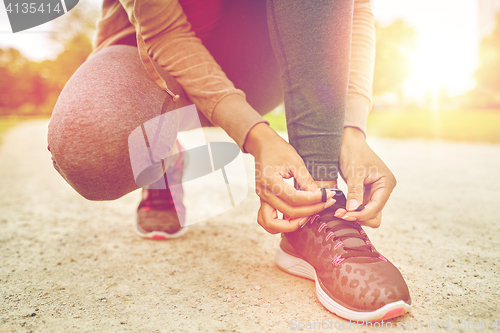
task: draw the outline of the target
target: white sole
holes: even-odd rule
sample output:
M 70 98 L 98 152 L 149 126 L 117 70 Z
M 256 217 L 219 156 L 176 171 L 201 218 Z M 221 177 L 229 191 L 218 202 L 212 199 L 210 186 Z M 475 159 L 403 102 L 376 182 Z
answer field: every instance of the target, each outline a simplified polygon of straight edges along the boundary
M 393 303 L 387 304 L 381 308 L 374 311 L 367 312 L 355 311 L 347 308 L 334 301 L 322 289 L 318 280 L 314 267 L 304 260 L 288 254 L 282 250 L 279 245 L 275 257 L 275 261 L 278 267 L 288 273 L 315 281 L 316 291 L 317 296 L 321 304 L 327 309 L 338 316 L 346 319 L 366 322 L 382 320 L 393 318 L 402 315 L 411 309 L 411 305 L 409 305 L 403 301 L 398 301 Z
M 170 234 L 165 232 L 157 231 L 150 232 L 146 233 L 140 231 L 138 228 L 137 221 L 134 225 L 134 230 L 136 234 L 143 238 L 157 240 L 164 240 L 177 238 L 182 236 L 187 232 L 189 228 L 187 226 L 183 227 L 178 231 L 176 233 Z

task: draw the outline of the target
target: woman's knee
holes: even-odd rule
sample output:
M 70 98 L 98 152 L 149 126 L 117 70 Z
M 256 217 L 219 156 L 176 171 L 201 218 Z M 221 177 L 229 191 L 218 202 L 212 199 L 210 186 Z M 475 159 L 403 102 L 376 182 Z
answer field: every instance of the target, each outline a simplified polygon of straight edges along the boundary
M 76 191 L 89 200 L 114 200 L 138 188 L 134 181 L 128 149 L 128 137 L 132 131 L 164 111 L 166 101 L 171 98 L 155 84 L 141 63 L 136 47 L 118 45 L 105 48 L 88 59 L 73 75 L 63 89 L 55 106 L 49 126 L 48 141 L 56 168 L 66 180 Z M 179 89 L 174 90 L 181 95 L 182 103 L 168 104 L 167 111 L 174 107 L 178 107 L 188 103 L 184 92 Z M 159 67 L 160 74 L 170 80 L 174 80 Z M 175 87 L 171 81 L 168 86 Z
M 117 154 L 121 149 L 110 147 L 92 147 L 92 143 L 86 145 L 72 139 L 74 132 L 71 128 L 62 128 L 55 126 L 50 126 L 48 134 L 48 147 L 52 155 L 54 167 L 67 182 L 71 186 L 81 195 L 88 200 L 100 201 L 107 200 L 115 200 L 132 191 L 138 188 L 134 181 L 129 160 L 127 150 L 123 153 Z
M 134 182 L 129 158 L 127 142 L 129 133 L 143 122 L 147 121 L 151 116 L 148 112 L 149 108 L 157 108 L 162 102 L 162 93 L 158 87 L 145 76 L 133 75 L 139 73 L 144 69 L 132 47 L 119 46 L 103 50 L 87 60 L 70 79 L 62 91 L 54 108 L 48 130 L 48 141 L 56 169 L 71 186 L 84 197 L 90 200 L 114 200 L 137 188 Z M 150 86 L 141 90 L 148 82 Z

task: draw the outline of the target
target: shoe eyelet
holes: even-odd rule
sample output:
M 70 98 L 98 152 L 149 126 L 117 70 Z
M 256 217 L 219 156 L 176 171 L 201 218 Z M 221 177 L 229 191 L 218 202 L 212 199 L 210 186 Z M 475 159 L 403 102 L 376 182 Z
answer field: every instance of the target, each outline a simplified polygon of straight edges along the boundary
M 332 262 L 333 265 L 337 267 L 346 259 L 341 256 L 343 255 L 338 255 Z
M 318 232 L 321 232 L 327 225 L 327 224 L 323 222 L 318 229 Z

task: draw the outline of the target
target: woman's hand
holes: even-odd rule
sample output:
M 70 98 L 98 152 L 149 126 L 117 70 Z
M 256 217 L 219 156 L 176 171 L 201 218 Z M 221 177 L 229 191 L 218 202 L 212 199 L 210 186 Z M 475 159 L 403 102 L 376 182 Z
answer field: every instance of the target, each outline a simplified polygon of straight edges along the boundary
M 261 200 L 261 206 L 258 213 L 258 223 L 267 231 L 271 233 L 290 232 L 295 230 L 307 220 L 307 216 L 313 215 L 332 205 L 335 201 L 331 198 L 335 193 L 329 191 L 327 203 L 321 202 L 321 192 L 308 172 L 302 159 L 291 145 L 284 140 L 266 124 L 262 123 L 254 126 L 248 135 L 244 146 L 246 150 L 255 157 L 256 181 L 256 192 Z M 298 191 L 282 179 L 294 177 L 303 191 Z M 287 216 L 290 220 L 278 219 L 277 210 Z
M 342 177 L 348 186 L 347 203 L 346 210 L 342 209 L 338 209 L 335 216 L 342 218 L 349 221 L 358 221 L 362 224 L 374 228 L 378 228 L 381 223 L 381 213 L 393 190 L 396 185 L 396 179 L 389 169 L 367 144 L 363 133 L 355 128 L 347 127 L 344 129 L 340 155 L 340 172 Z M 366 207 L 360 211 L 354 211 L 362 204 Z

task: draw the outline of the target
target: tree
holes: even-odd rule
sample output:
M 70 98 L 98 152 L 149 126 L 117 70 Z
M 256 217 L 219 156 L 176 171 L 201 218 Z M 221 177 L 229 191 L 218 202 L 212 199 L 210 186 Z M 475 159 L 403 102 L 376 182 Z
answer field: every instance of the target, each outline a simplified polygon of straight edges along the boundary
M 30 61 L 24 57 L 17 49 L 11 48 L 7 49 L 0 49 L 0 67 L 7 67 L 10 71 L 15 72 L 19 71 L 22 68 Z
M 50 38 L 53 42 L 62 45 L 62 50 L 54 61 L 48 61 L 43 64 L 46 72 L 48 74 L 50 81 L 54 83 L 58 89 L 62 89 L 71 76 L 83 63 L 91 52 L 92 48 L 91 39 L 95 29 L 95 24 L 99 13 L 97 9 L 83 2 L 79 2 L 77 6 L 68 13 L 53 21 L 53 33 L 50 34 Z
M 49 35 L 53 42 L 60 44 L 62 50 L 55 60 L 47 60 L 40 62 L 28 61 L 18 50 L 12 49 L 0 50 L 0 115 L 25 113 L 34 114 L 50 114 L 62 89 L 71 76 L 86 59 L 92 50 L 91 39 L 99 10 L 84 3 L 80 3 L 68 13 L 53 21 L 53 28 L 55 32 Z
M 10 48 L 8 49 L 0 49 L 0 114 L 11 114 L 16 109 L 27 103 L 36 103 L 37 95 L 33 92 L 40 91 L 41 78 L 37 73 L 30 70 L 30 61 L 23 56 L 18 50 Z
M 388 26 L 384 27 L 376 24 L 376 47 L 375 66 L 373 88 L 373 95 L 381 95 L 388 92 L 394 92 L 401 96 L 402 94 L 402 86 L 405 80 L 411 75 L 412 69 L 412 64 L 409 51 L 414 48 L 416 33 L 414 29 L 401 20 L 397 20 Z
M 475 106 L 488 107 L 500 107 L 500 12 L 497 16 L 497 24 L 491 35 L 483 39 L 480 46 L 480 66 L 475 74 L 477 85 L 470 95 L 472 102 Z
M 96 25 L 96 22 L 99 16 L 99 9 L 89 4 L 88 2 L 80 1 L 77 6 L 66 14 L 52 21 L 52 32 L 50 32 L 49 37 L 53 42 L 60 45 L 63 49 L 67 49 L 73 39 L 78 36 L 91 42 Z

